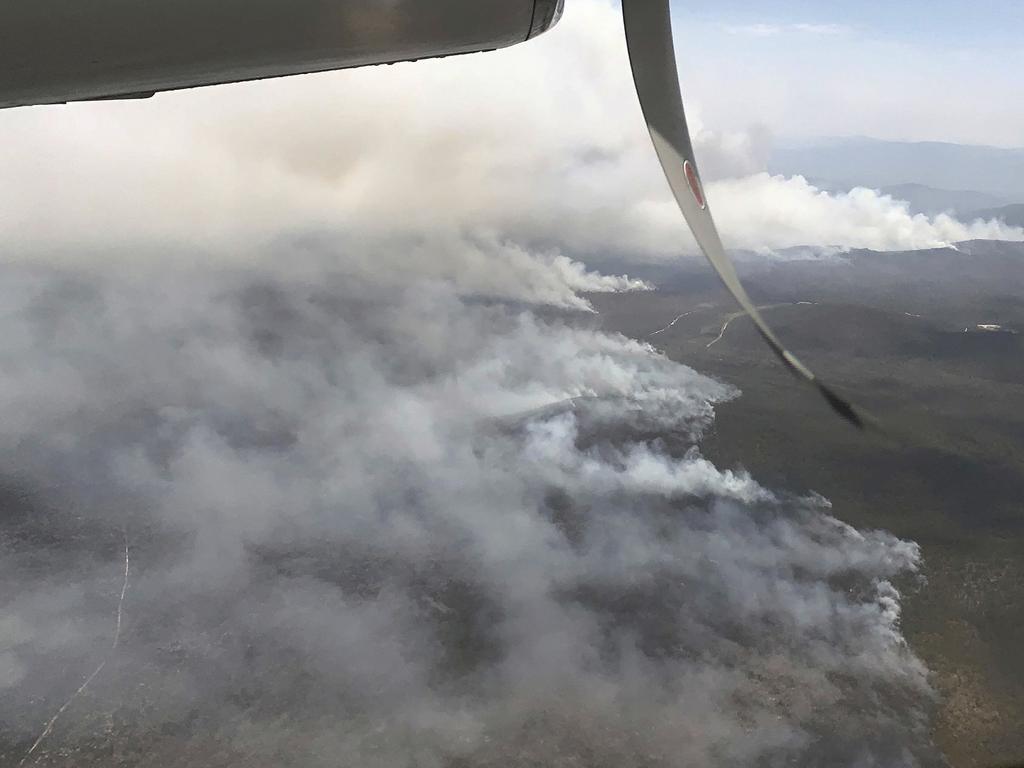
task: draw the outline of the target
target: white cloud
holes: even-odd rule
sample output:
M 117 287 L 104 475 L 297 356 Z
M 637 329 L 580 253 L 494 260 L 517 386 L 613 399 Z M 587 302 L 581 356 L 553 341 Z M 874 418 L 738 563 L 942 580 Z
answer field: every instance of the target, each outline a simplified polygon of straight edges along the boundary
M 723 29 L 727 34 L 760 38 L 774 37 L 794 32 L 811 35 L 821 35 L 828 36 L 845 34 L 850 31 L 845 25 L 830 23 L 798 23 L 786 24 L 764 23 L 752 23 L 739 25 L 723 25 Z
M 815 35 L 823 35 L 828 36 L 845 34 L 850 32 L 850 28 L 842 24 L 828 23 L 797 23 L 792 25 L 793 29 L 799 32 Z
M 723 26 L 726 32 L 733 35 L 742 35 L 756 37 L 771 37 L 779 35 L 784 31 L 785 27 L 780 25 L 761 23 L 738 25 L 729 25 Z

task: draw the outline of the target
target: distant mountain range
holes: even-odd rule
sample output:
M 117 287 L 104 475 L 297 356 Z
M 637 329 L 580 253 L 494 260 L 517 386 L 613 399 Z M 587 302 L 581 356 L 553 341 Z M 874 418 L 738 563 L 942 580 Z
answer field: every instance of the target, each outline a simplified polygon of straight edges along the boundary
M 983 209 L 975 210 L 963 215 L 962 218 L 972 220 L 977 218 L 986 219 L 999 219 L 1010 225 L 1015 226 L 1024 227 L 1024 204 L 1017 203 L 990 209 Z
M 985 210 L 1024 200 L 1024 150 L 934 142 L 896 142 L 862 138 L 842 138 L 778 146 L 773 152 L 769 162 L 769 172 L 787 175 L 803 175 L 827 188 L 850 188 L 857 186 L 899 191 L 893 195 L 908 200 L 922 212 Z
M 913 213 L 921 213 L 931 216 L 941 213 L 951 213 L 963 214 L 969 212 L 984 210 L 997 210 L 1008 204 L 1011 200 L 986 193 L 972 190 L 946 190 L 915 183 L 906 183 L 881 187 L 880 191 L 896 199 L 907 201 Z

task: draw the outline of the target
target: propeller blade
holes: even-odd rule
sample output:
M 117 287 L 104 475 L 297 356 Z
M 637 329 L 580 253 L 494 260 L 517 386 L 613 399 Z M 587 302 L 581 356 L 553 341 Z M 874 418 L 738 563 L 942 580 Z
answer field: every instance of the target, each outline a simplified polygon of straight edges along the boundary
M 780 342 L 749 297 L 725 251 L 711 214 L 701 181 L 684 113 L 674 51 L 669 0 L 622 0 L 626 39 L 637 94 L 658 157 L 678 205 L 702 251 L 727 288 L 754 323 L 763 339 L 789 370 L 818 390 L 835 412 L 858 428 L 865 429 L 870 419 L 832 389 L 823 383 Z

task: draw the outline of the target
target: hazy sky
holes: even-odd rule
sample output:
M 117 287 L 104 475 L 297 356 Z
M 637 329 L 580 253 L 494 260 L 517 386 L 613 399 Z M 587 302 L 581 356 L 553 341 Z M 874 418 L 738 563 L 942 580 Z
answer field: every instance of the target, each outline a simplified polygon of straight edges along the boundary
M 926 44 L 946 43 L 958 46 L 1019 46 L 1019 29 L 1024 20 L 1024 6 L 1016 0 L 991 0 L 981 3 L 964 0 L 905 0 L 895 3 L 884 0 L 861 0 L 857 2 L 822 2 L 818 0 L 773 0 L 754 2 L 750 0 L 717 0 L 703 15 L 696 3 L 676 2 L 679 11 L 717 21 L 725 20 L 738 24 L 764 23 L 769 24 L 790 24 L 801 23 L 836 24 L 868 31 L 877 36 Z
M 727 0 L 710 4 L 676 2 L 677 38 L 685 88 L 715 128 L 734 128 L 761 122 L 780 136 L 859 135 L 908 140 L 933 140 L 1013 146 L 1024 145 L 1024 90 L 1018 77 L 1023 61 L 1018 35 L 1024 16 L 1024 5 L 1006 0 L 978 4 L 961 1 L 884 3 L 879 0 L 852 3 L 775 0 L 754 3 L 746 0 Z
M 0 112 L 0 232 L 13 258 L 131 259 L 173 243 L 188 260 L 219 257 L 251 261 L 258 245 L 290 233 L 329 230 L 361 243 L 347 258 L 368 258 L 376 242 L 400 272 L 410 257 L 393 240 L 431 235 L 452 259 L 425 258 L 427 268 L 465 282 L 470 274 L 488 279 L 473 290 L 503 293 L 537 271 L 530 255 L 544 251 L 544 275 L 557 253 L 595 266 L 603 255 L 622 261 L 674 259 L 694 248 L 651 149 L 631 80 L 620 13 L 609 0 L 572 0 L 559 27 L 531 43 L 488 54 L 172 93 L 137 102 L 101 102 Z M 1004 92 L 992 94 L 966 74 L 936 89 L 927 48 L 915 49 L 831 26 L 821 14 L 796 23 L 765 11 L 756 23 L 726 10 L 717 21 L 678 17 L 680 36 L 708 49 L 679 46 L 689 121 L 718 222 L 728 247 L 758 249 L 813 245 L 898 249 L 928 247 L 975 238 L 1022 239 L 1024 232 L 995 225 L 911 216 L 903 205 L 869 190 L 829 196 L 798 178 L 769 178 L 765 172 L 773 135 L 857 134 L 997 142 L 1010 137 L 1024 110 Z M 499 270 L 466 269 L 482 247 L 500 249 Z M 1007 113 L 1007 119 L 979 119 L 975 111 L 949 109 L 953 98 Z M 887 73 L 894 68 L 861 50 L 905 52 L 900 76 Z

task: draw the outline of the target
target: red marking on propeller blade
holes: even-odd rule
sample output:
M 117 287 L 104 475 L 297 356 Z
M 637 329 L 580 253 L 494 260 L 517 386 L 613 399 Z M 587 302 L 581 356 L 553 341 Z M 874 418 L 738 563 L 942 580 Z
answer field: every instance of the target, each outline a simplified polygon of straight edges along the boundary
M 683 168 L 686 179 L 692 193 L 700 209 L 706 209 L 706 202 L 700 181 L 693 165 L 689 160 L 685 160 Z

